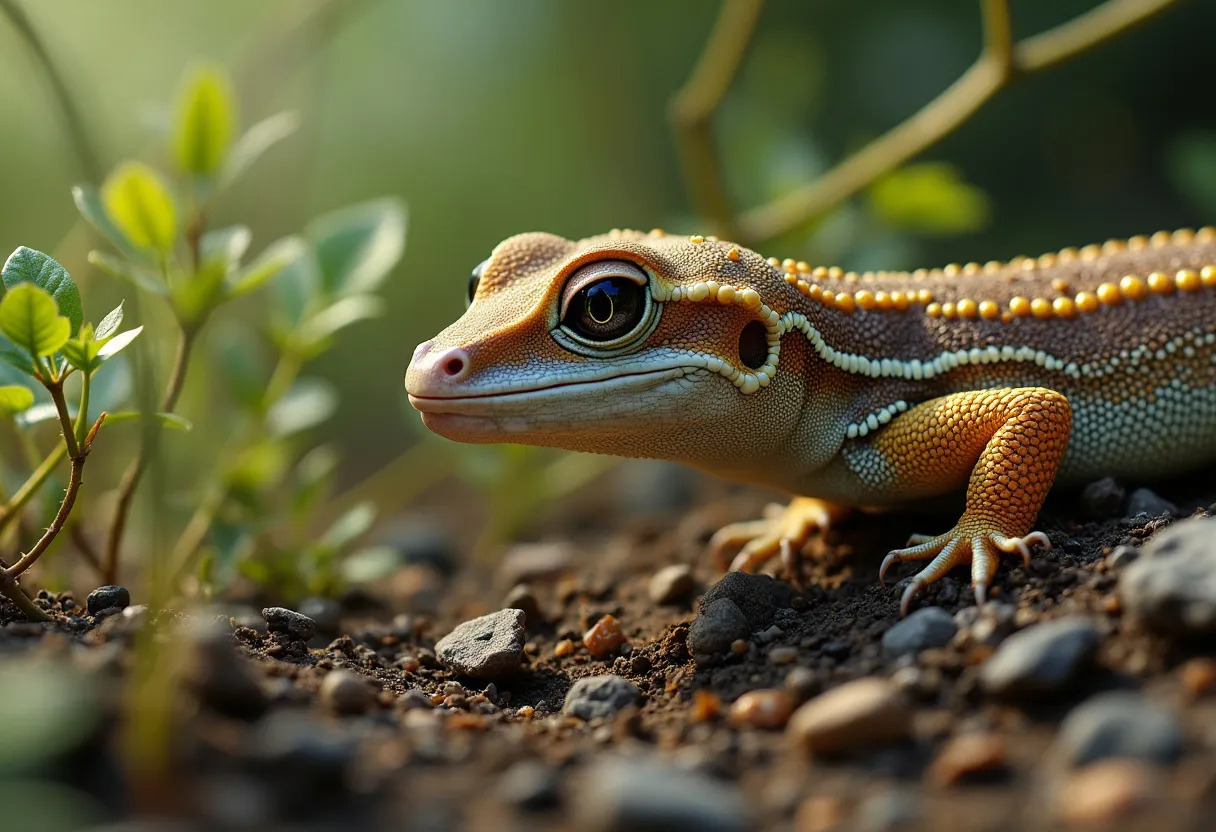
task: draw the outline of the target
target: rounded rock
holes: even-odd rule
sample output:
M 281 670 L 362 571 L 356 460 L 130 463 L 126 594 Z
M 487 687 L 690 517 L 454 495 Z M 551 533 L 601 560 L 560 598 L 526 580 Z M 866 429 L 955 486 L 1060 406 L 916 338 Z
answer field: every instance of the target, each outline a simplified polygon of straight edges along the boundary
M 1127 516 L 1134 517 L 1141 515 L 1146 515 L 1150 517 L 1175 516 L 1179 513 L 1178 507 L 1170 501 L 1163 498 L 1148 488 L 1140 488 L 1133 491 L 1127 500 Z
M 309 617 L 293 610 L 282 607 L 270 607 L 262 609 L 262 616 L 266 620 L 269 631 L 273 633 L 283 635 L 293 640 L 308 641 L 316 634 L 316 622 Z
M 700 611 L 704 612 L 719 599 L 729 599 L 742 612 L 749 625 L 749 632 L 762 630 L 772 623 L 778 609 L 789 606 L 793 593 L 788 585 L 769 576 L 734 571 L 728 573 L 716 584 L 710 587 L 702 598 L 699 607 Z
M 130 593 L 125 587 L 116 585 L 105 585 L 95 589 L 87 596 L 86 609 L 90 615 L 95 615 L 103 610 L 124 609 L 130 605 Z
M 1056 752 L 1064 762 L 1078 767 L 1110 758 L 1129 758 L 1167 766 L 1177 761 L 1183 752 L 1183 735 L 1177 719 L 1171 712 L 1150 703 L 1138 694 L 1122 691 L 1097 694 L 1074 708 L 1062 722 L 1056 741 Z
M 988 692 L 999 696 L 1014 697 L 1053 694 L 1066 689 L 1090 663 L 1097 651 L 1101 637 L 1101 630 L 1095 622 L 1084 618 L 1066 618 L 1035 625 L 1009 636 L 981 668 L 981 681 Z
M 586 720 L 611 717 L 623 709 L 640 702 L 641 696 L 639 689 L 631 682 L 617 675 L 608 674 L 583 678 L 575 682 L 566 695 L 562 709 L 564 713 Z
M 1202 517 L 1178 522 L 1153 537 L 1141 549 L 1143 556 L 1128 565 L 1120 574 L 1118 592 L 1124 608 L 1154 629 L 1179 636 L 1204 636 L 1216 633 L 1216 518 Z
M 926 649 L 942 647 L 949 643 L 958 629 L 953 616 L 941 608 L 932 606 L 919 609 L 888 629 L 882 638 L 883 651 L 891 658 L 908 654 L 917 654 Z
M 364 677 L 350 670 L 338 669 L 329 673 L 324 679 L 320 687 L 319 698 L 323 706 L 337 714 L 354 715 L 363 713 L 375 702 L 375 695 L 371 685 Z
M 1080 497 L 1081 507 L 1088 516 L 1098 520 L 1118 515 L 1122 511 L 1127 495 L 1126 491 L 1113 477 L 1106 477 L 1085 486 Z
M 665 605 L 678 603 L 688 597 L 694 589 L 694 580 L 691 568 L 683 564 L 672 564 L 656 572 L 649 582 L 648 593 L 652 603 Z
M 746 639 L 751 634 L 751 628 L 745 615 L 733 601 L 727 598 L 718 598 L 707 605 L 703 605 L 700 613 L 690 625 L 687 636 L 687 647 L 690 653 L 701 661 L 726 654 L 736 640 Z
M 907 738 L 911 728 L 912 714 L 906 699 L 894 684 L 885 679 L 870 677 L 849 682 L 804 703 L 790 718 L 787 733 L 811 755 L 834 755 L 884 744 L 893 744 Z
M 453 671 L 476 678 L 493 679 L 507 676 L 517 671 L 523 659 L 525 624 L 525 613 L 518 609 L 506 609 L 462 623 L 435 645 L 435 653 L 441 663 Z

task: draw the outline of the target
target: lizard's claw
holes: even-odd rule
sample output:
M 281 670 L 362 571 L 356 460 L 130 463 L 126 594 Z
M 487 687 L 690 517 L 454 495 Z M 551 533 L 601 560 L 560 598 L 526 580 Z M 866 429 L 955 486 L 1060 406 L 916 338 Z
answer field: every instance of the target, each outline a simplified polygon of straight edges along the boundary
M 1050 552 L 1051 544 L 1045 533 L 1036 531 L 1021 537 L 1012 537 L 993 531 L 965 528 L 969 525 L 965 520 L 952 530 L 936 537 L 913 536 L 908 547 L 890 552 L 884 559 L 879 571 L 879 580 L 885 587 L 885 575 L 891 565 L 904 562 L 930 560 L 929 564 L 912 579 L 901 599 L 901 615 L 907 615 L 911 602 L 923 588 L 938 579 L 955 566 L 967 563 L 971 563 L 972 583 L 977 603 L 983 605 L 999 560 L 998 552 L 1019 553 L 1025 566 L 1030 564 L 1030 545 L 1039 544 Z
M 729 563 L 729 570 L 751 572 L 758 569 L 775 555 L 780 554 L 787 568 L 791 566 L 808 539 L 817 531 L 825 531 L 842 513 L 838 507 L 817 499 L 797 497 L 784 507 L 770 506 L 764 519 L 730 524 L 720 529 L 709 541 L 711 555 L 719 566 L 726 566 L 728 553 L 737 546 L 743 546 Z

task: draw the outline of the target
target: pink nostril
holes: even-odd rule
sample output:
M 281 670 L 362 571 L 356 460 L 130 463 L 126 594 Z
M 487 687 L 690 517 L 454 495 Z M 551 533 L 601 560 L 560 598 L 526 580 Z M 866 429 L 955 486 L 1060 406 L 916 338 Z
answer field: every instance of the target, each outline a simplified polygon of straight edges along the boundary
M 469 355 L 463 348 L 455 347 L 433 352 L 430 356 L 430 366 L 434 368 L 434 372 L 446 381 L 458 381 L 468 374 L 470 367 Z
M 443 365 L 444 372 L 450 376 L 459 376 L 463 371 L 465 366 L 463 359 L 456 357 L 451 357 Z

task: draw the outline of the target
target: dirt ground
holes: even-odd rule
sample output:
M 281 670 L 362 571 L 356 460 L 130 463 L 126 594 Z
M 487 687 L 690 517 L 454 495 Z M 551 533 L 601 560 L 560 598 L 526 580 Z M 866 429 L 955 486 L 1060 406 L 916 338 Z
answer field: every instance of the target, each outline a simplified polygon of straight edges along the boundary
M 723 576 L 706 555 L 707 538 L 723 523 L 758 516 L 769 496 L 657 466 L 628 466 L 532 531 L 536 542 L 515 544 L 497 565 L 472 564 L 443 536 L 400 541 L 405 565 L 392 579 L 332 601 L 296 605 L 310 620 L 260 611 L 276 599 L 248 596 L 187 613 L 131 607 L 85 614 L 85 600 L 64 594 L 40 601 L 62 617 L 55 625 L 30 625 L 0 607 L 0 656 L 9 661 L 48 655 L 86 675 L 101 714 L 94 728 L 55 754 L 43 774 L 88 796 L 98 823 L 150 813 L 158 817 L 122 829 L 164 828 L 163 817 L 185 818 L 184 829 L 799 830 L 1216 829 L 1216 650 L 1199 623 L 1184 633 L 1156 627 L 1127 611 L 1119 576 L 1161 528 L 1216 510 L 1211 476 L 1151 485 L 1153 493 L 1127 496 L 1139 483 L 1052 496 L 1039 521 L 1054 545 L 1026 567 L 1007 557 L 981 614 L 961 569 L 924 591 L 912 609 L 938 608 L 927 644 L 903 652 L 883 638 L 899 621 L 899 598 L 912 567 L 898 567 L 886 589 L 876 579 L 881 556 L 915 531 L 945 530 L 954 521 L 949 513 L 906 512 L 849 518 L 808 546 L 799 592 L 765 579 L 726 581 L 712 595 L 747 618 L 746 630 L 714 653 L 692 655 L 705 592 Z M 175 697 L 171 767 L 156 780 L 154 796 L 122 766 L 122 706 L 140 624 L 149 624 L 181 654 L 183 671 Z M 507 608 L 524 609 L 526 623 L 516 667 L 476 679 L 445 666 L 436 644 L 462 622 Z M 620 695 L 599 699 L 612 713 L 584 720 L 567 698 L 577 680 L 611 674 Z M 1068 618 L 1090 629 L 1036 647 L 1007 640 L 1046 622 Z M 1125 716 L 1087 722 L 1076 711 L 1116 691 Z M 1160 508 L 1162 497 L 1176 506 L 1171 514 L 1129 516 L 1129 503 Z M 607 615 L 617 620 L 625 641 L 614 647 Z M 993 669 L 1005 647 L 1008 654 L 1003 682 Z M 598 622 L 608 641 L 583 640 Z

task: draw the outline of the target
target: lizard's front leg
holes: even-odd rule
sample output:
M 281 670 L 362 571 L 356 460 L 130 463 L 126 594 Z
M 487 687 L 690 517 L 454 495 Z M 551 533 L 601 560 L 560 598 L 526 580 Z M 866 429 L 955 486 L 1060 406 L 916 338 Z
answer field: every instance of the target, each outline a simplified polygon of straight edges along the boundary
M 882 563 L 880 579 L 893 563 L 927 560 L 931 562 L 916 575 L 902 597 L 901 610 L 906 615 L 911 600 L 919 591 L 957 565 L 970 563 L 977 602 L 982 603 L 998 562 L 998 551 L 1019 553 L 1028 562 L 1030 543 L 1050 544 L 1043 533 L 1030 531 L 1058 470 L 1068 442 L 1072 411 L 1064 394 L 1038 387 L 969 391 L 949 395 L 914 406 L 866 441 L 885 465 L 880 475 L 901 494 L 942 494 L 967 483 L 965 511 L 953 529 L 936 537 L 915 536 L 909 547 L 891 552 Z

